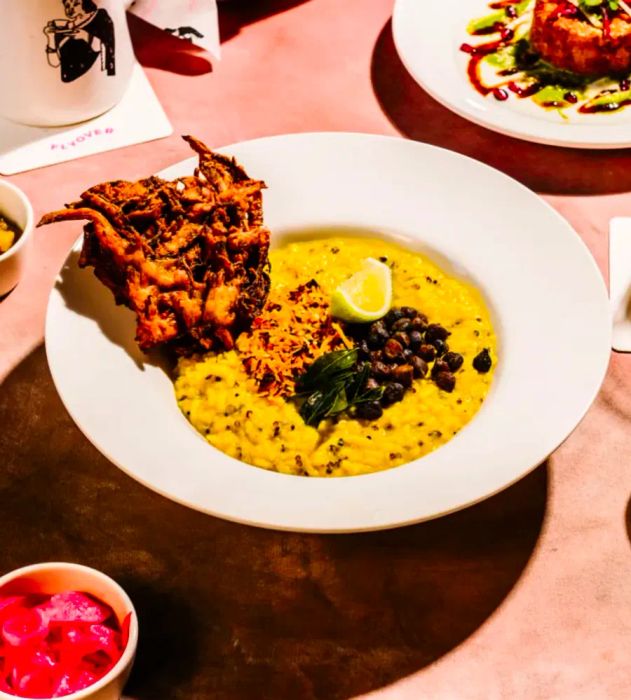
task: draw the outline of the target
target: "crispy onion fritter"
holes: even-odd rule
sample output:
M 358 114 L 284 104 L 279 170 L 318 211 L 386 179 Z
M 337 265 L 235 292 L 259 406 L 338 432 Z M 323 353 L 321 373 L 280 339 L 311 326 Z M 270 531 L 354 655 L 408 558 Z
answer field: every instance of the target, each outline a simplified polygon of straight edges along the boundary
M 556 67 L 587 76 L 603 76 L 629 72 L 631 68 L 631 18 L 627 12 L 620 9 L 614 13 L 606 6 L 605 13 L 606 20 L 600 28 L 591 24 L 581 10 L 576 11 L 576 16 L 567 16 L 567 11 L 574 13 L 576 2 L 571 3 L 566 0 L 536 0 L 530 39 L 533 48 L 542 58 Z
M 192 176 L 166 181 L 155 176 L 135 182 L 116 181 L 99 184 L 84 192 L 79 201 L 42 217 L 39 226 L 66 220 L 87 220 L 79 263 L 81 267 L 93 266 L 95 275 L 113 292 L 117 304 L 124 304 L 135 312 L 137 317 L 136 340 L 143 351 L 166 345 L 181 354 L 233 347 L 238 334 L 248 327 L 264 306 L 269 290 L 269 232 L 263 225 L 262 196 L 263 182 L 251 179 L 233 159 L 213 152 L 194 137 L 183 137 L 199 155 L 199 165 Z

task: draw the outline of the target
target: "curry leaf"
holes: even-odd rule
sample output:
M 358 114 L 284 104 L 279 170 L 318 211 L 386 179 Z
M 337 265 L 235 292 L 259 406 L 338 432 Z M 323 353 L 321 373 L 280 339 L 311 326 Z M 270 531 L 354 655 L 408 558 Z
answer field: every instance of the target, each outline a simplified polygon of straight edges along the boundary
M 347 399 L 345 390 L 343 387 L 339 387 L 336 392 L 335 399 L 334 397 L 333 403 L 325 415 L 325 417 L 335 416 L 344 411 L 349 407 L 349 403 Z
M 380 400 L 385 389 L 382 385 L 368 390 L 366 386 L 370 373 L 370 364 L 364 363 L 358 368 L 357 361 L 358 350 L 334 351 L 321 356 L 296 381 L 297 392 L 293 399 L 300 401 L 299 413 L 307 425 L 317 427 L 322 420 L 338 415 L 362 403 Z
M 385 388 L 384 386 L 380 386 L 373 389 L 368 390 L 362 393 L 354 400 L 353 405 L 357 405 L 361 403 L 371 402 L 378 401 L 382 398 Z
M 345 380 L 351 376 L 357 360 L 357 349 L 331 351 L 323 355 L 314 362 L 296 382 L 297 394 L 309 393 L 323 386 L 327 386 Z
M 302 405 L 299 412 L 306 424 L 312 426 L 317 427 L 321 420 L 327 417 L 334 415 L 343 411 L 348 407 L 343 387 L 335 386 L 327 391 L 316 391 L 309 395 Z
M 365 363 L 359 371 L 352 376 L 346 387 L 346 395 L 349 403 L 355 403 L 357 399 L 364 387 L 369 376 L 370 371 L 370 367 L 368 363 Z

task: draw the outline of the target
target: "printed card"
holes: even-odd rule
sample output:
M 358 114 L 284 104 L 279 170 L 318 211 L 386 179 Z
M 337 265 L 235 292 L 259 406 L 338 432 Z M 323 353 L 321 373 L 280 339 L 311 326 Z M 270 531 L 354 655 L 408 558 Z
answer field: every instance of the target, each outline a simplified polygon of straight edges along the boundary
M 67 127 L 51 128 L 31 127 L 0 119 L 0 173 L 10 175 L 107 151 L 168 136 L 173 133 L 173 129 L 142 68 L 136 64 L 127 92 L 120 103 L 104 115 L 80 124 Z

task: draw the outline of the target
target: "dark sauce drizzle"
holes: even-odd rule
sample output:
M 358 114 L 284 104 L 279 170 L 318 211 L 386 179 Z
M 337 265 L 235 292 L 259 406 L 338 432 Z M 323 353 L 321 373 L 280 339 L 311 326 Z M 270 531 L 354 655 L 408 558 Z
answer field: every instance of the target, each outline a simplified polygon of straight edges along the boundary
M 484 83 L 480 74 L 480 66 L 486 57 L 513 43 L 515 39 L 514 31 L 503 22 L 496 22 L 495 24 L 472 33 L 475 37 L 500 33 L 500 38 L 486 43 L 475 45 L 464 43 L 460 46 L 460 50 L 469 55 L 467 70 L 469 80 L 478 93 L 484 96 L 492 94 L 495 99 L 502 102 L 508 100 L 511 93 L 520 99 L 533 97 L 545 87 L 545 83 L 535 81 L 525 86 L 520 86 L 517 82 L 510 80 L 495 86 L 489 86 Z M 601 103 L 595 102 L 598 97 L 619 92 L 615 90 L 604 90 L 576 109 L 581 114 L 606 113 L 617 111 L 631 104 L 631 94 L 627 99 Z M 517 8 L 521 0 L 498 0 L 487 5 L 492 10 L 504 10 L 508 22 L 518 18 Z M 579 104 L 579 98 L 575 92 L 569 90 L 563 94 L 563 101 L 540 102 L 541 107 L 558 109 Z M 559 6 L 551 19 L 562 17 L 577 18 L 580 13 L 579 8 L 567 0 Z M 611 36 L 611 21 L 621 10 L 612 11 L 602 6 L 603 35 L 606 38 Z M 528 65 L 498 71 L 498 77 L 509 78 L 517 73 L 528 72 Z M 631 91 L 631 79 L 625 78 L 619 82 L 619 91 Z M 531 53 L 532 60 L 536 62 L 538 57 Z

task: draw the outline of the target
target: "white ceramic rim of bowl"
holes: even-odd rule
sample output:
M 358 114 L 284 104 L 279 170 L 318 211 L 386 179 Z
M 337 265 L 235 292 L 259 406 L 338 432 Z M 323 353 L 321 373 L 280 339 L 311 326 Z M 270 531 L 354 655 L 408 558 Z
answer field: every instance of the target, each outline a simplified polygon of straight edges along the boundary
M 440 148 L 395 137 L 339 132 L 277 135 L 220 148 L 221 152 L 234 155 L 248 170 L 268 181 L 266 216 L 271 230 L 308 229 L 348 225 L 375 233 L 393 231 L 392 217 L 400 216 L 398 235 L 412 235 L 415 245 L 468 268 L 480 285 L 473 262 L 495 277 L 484 284 L 504 288 L 501 321 L 511 312 L 509 339 L 513 348 L 500 362 L 491 391 L 477 416 L 453 439 L 430 454 L 396 468 L 357 476 L 331 479 L 302 478 L 253 467 L 228 456 L 207 444 L 180 413 L 174 401 L 172 383 L 154 367 L 130 368 L 142 355 L 133 341 L 132 312 L 114 308 L 108 290 L 97 308 L 116 312 L 116 323 L 129 325 L 126 351 L 105 336 L 94 320 L 69 310 L 57 286 L 51 291 L 46 322 L 46 349 L 52 376 L 62 401 L 77 424 L 102 454 L 137 481 L 172 500 L 214 516 L 251 525 L 291 531 L 338 533 L 387 529 L 432 519 L 477 503 L 510 486 L 538 466 L 571 434 L 595 399 L 609 363 L 611 344 L 611 315 L 604 280 L 584 242 L 558 212 L 517 181 L 473 159 Z M 523 343 L 523 334 L 533 329 L 522 311 L 525 304 L 532 316 L 532 287 L 540 298 L 537 306 L 562 342 L 543 353 L 547 377 L 560 352 L 575 352 L 567 368 L 554 366 L 555 392 L 551 397 L 538 367 L 538 382 L 515 366 L 526 356 L 538 362 L 543 351 Z M 382 165 L 405 168 L 405 181 L 396 173 L 396 188 L 386 199 L 372 200 L 371 190 L 383 191 Z M 495 210 L 477 226 L 486 236 L 483 242 L 461 233 L 488 203 L 490 187 Z M 159 173 L 170 178 L 191 173 L 197 159 L 192 157 Z M 152 438 L 139 439 L 137 417 L 144 411 L 159 411 L 149 417 Z M 468 179 L 469 188 L 458 190 L 459 207 L 453 206 L 453 173 Z M 308 201 L 298 194 L 312 184 L 326 191 Z M 361 214 L 357 209 L 357 197 L 348 202 L 348 177 L 360 191 Z M 507 237 L 503 216 L 510 209 L 516 234 Z M 508 425 L 515 426 L 507 437 L 489 445 L 488 440 Z M 493 243 L 503 265 L 491 263 L 485 245 Z M 514 253 L 514 239 L 527 231 L 528 246 Z M 521 270 L 534 266 L 540 278 L 534 286 Z M 505 269 L 509 261 L 521 280 L 517 288 Z M 278 163 L 286 163 L 309 174 L 286 173 Z M 501 412 L 507 402 L 506 382 L 511 389 L 509 419 Z M 80 297 L 90 294 L 87 278 L 80 278 Z M 525 407 L 513 398 L 515 387 L 528 400 Z M 544 393 L 551 401 L 531 401 L 535 391 Z M 537 245 L 544 235 L 548 247 L 543 258 Z M 497 203 L 498 191 L 510 195 L 508 204 Z M 168 402 L 168 419 L 155 404 Z M 516 202 L 524 208 L 524 216 L 513 216 Z M 341 176 L 347 184 L 341 191 L 334 184 Z M 134 393 L 135 376 L 142 390 Z M 319 219 L 323 205 L 328 219 Z M 120 371 L 128 373 L 121 387 Z M 105 396 L 101 402 L 93 402 L 94 395 Z M 423 187 L 423 200 L 418 199 L 419 186 Z M 491 306 L 497 303 L 489 290 Z M 513 302 L 520 304 L 515 317 Z M 445 226 L 445 210 L 451 219 Z M 96 281 L 92 291 L 102 290 Z M 95 352 L 95 343 L 105 343 Z
M 0 189 L 4 188 L 16 194 L 24 207 L 26 214 L 26 223 L 16 241 L 8 250 L 0 254 L 0 263 L 5 261 L 17 254 L 20 249 L 24 246 L 34 231 L 34 212 L 30 201 L 24 192 L 18 187 L 12 183 L 4 179 L 0 179 Z M 14 218 L 8 213 L 4 214 L 11 220 Z M 4 213 L 0 211 L 0 217 Z
M 631 106 L 618 115 L 626 114 L 626 121 L 612 121 L 613 114 L 588 116 L 599 116 L 610 120 L 605 123 L 557 123 L 509 109 L 511 104 L 482 97 L 468 81 L 465 69 L 458 66 L 454 56 L 460 44 L 466 41 L 466 23 L 474 17 L 483 15 L 488 8 L 484 0 L 442 0 L 436 3 L 420 2 L 416 0 L 395 0 L 392 18 L 392 30 L 395 46 L 402 63 L 413 78 L 431 97 L 448 109 L 471 122 L 507 136 L 546 145 L 586 149 L 613 149 L 631 147 Z M 464 7 L 472 7 L 465 12 Z
M 0 577 L 0 590 L 13 580 L 46 571 L 52 571 L 62 569 L 69 571 L 83 572 L 99 578 L 120 595 L 131 613 L 128 641 L 123 653 L 115 665 L 101 678 L 89 687 L 61 697 L 65 700 L 84 700 L 104 687 L 123 671 L 132 660 L 137 650 L 138 638 L 138 617 L 133 603 L 125 590 L 112 578 L 98 569 L 77 563 L 67 562 L 43 562 L 28 565 L 11 571 Z M 30 700 L 27 696 L 9 695 L 0 689 L 0 700 L 14 700 L 21 698 L 25 700 Z M 43 700 L 53 700 L 51 697 Z

